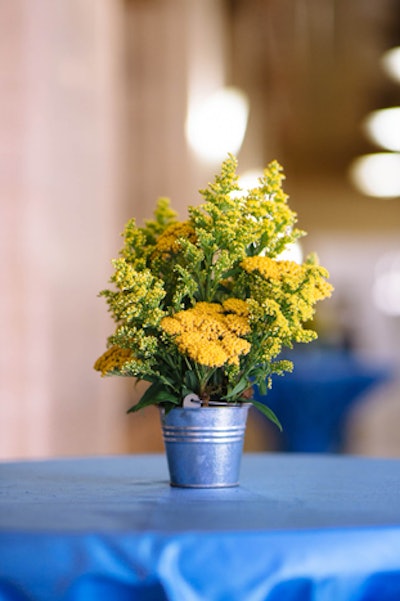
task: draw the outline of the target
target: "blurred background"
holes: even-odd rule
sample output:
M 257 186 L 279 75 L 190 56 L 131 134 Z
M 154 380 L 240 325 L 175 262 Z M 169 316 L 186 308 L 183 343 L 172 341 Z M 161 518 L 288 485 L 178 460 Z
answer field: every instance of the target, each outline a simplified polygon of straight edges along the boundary
M 128 217 L 151 218 L 157 196 L 169 196 L 180 217 L 185 219 L 187 206 L 199 202 L 198 189 L 206 187 L 229 150 L 237 154 L 242 177 L 256 173 L 275 158 L 284 166 L 290 205 L 299 215 L 298 226 L 308 232 L 297 252 L 317 251 L 322 264 L 329 269 L 336 292 L 317 311 L 318 342 L 289 353 L 297 365 L 293 375 L 276 379 L 268 399 L 286 427 L 282 436 L 256 415 L 251 414 L 245 449 L 352 453 L 385 456 L 400 456 L 400 116 L 400 77 L 399 72 L 400 0 L 110 0 L 0 0 L 0 243 L 1 247 L 0 332 L 0 455 L 1 459 L 157 451 L 163 449 L 156 408 L 134 416 L 124 414 L 141 392 L 132 380 L 101 377 L 91 368 L 113 327 L 103 299 L 97 297 L 112 273 L 111 261 L 121 246 L 120 233 Z

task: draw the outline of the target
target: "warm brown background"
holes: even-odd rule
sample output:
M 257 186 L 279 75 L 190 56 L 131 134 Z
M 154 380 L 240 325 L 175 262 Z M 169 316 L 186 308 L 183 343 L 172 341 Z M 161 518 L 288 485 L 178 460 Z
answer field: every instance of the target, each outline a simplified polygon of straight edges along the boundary
M 300 213 L 300 226 L 309 232 L 304 249 L 318 249 L 322 262 L 329 267 L 338 294 L 324 312 L 334 329 L 350 323 L 356 349 L 378 360 L 399 361 L 399 319 L 380 316 L 370 299 L 375 265 L 384 250 L 399 250 L 400 199 L 376 200 L 362 196 L 351 186 L 346 171 L 355 155 L 375 150 L 361 132 L 360 123 L 370 110 L 400 103 L 400 88 L 383 73 L 379 61 L 384 50 L 400 43 L 400 3 L 393 0 L 69 0 L 0 0 L 0 235 L 1 255 L 0 458 L 159 450 L 161 446 L 157 412 L 154 408 L 135 418 L 124 414 L 137 395 L 132 382 L 99 378 L 91 367 L 112 327 L 99 293 L 111 273 L 110 259 L 118 252 L 122 227 L 128 217 L 149 218 L 158 195 L 169 195 L 183 218 L 187 205 L 198 202 L 197 189 L 206 185 L 218 166 L 202 165 L 188 149 L 184 135 L 184 124 L 190 90 L 207 92 L 221 84 L 238 85 L 249 95 L 251 109 L 248 131 L 239 159 L 242 170 L 278 159 L 285 167 L 292 207 Z M 400 402 L 396 386 L 360 416 L 347 441 L 353 452 L 400 453 L 397 431 L 388 434 L 388 424 L 396 423 Z M 273 447 L 273 437 L 254 419 L 247 444 L 248 449 Z

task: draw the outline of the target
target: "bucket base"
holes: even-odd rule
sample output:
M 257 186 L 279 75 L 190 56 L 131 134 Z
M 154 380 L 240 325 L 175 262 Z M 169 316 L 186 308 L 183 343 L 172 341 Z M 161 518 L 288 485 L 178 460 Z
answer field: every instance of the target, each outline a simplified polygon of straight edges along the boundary
M 237 487 L 239 486 L 239 482 L 233 483 L 211 484 L 181 484 L 170 482 L 170 486 L 176 488 L 188 488 L 203 489 L 207 489 L 214 488 L 212 489 L 221 488 L 232 488 Z

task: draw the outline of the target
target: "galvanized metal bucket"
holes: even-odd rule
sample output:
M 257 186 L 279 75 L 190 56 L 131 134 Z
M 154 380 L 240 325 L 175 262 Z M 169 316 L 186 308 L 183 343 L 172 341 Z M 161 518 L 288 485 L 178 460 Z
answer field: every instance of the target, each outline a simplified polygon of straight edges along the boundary
M 192 408 L 174 408 L 167 414 L 161 409 L 161 417 L 163 436 L 170 476 L 170 484 L 177 487 L 204 488 L 233 487 L 239 485 L 239 476 L 245 429 L 249 404 L 243 404 L 236 406 L 219 406 Z

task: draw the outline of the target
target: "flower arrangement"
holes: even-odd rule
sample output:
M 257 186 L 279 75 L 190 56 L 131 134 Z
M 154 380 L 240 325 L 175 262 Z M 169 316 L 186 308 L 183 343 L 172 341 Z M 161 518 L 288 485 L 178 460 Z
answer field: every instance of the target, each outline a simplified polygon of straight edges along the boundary
M 205 202 L 196 207 L 189 206 L 187 221 L 179 221 L 167 198 L 159 198 L 153 219 L 140 228 L 133 219 L 126 224 L 123 235 L 124 244 L 119 257 L 113 261 L 114 271 L 110 281 L 115 287 L 102 291 L 117 328 L 108 340 L 108 350 L 97 359 L 94 367 L 103 375 L 126 376 L 149 382 L 150 386 L 138 402 L 128 411 L 135 411 L 152 404 L 163 406 L 166 411 L 181 405 L 187 395 L 195 395 L 203 407 L 221 401 L 231 404 L 251 402 L 281 429 L 278 419 L 269 407 L 252 399 L 253 386 L 257 385 L 263 395 L 271 385 L 271 376 L 293 370 L 292 362 L 278 359 L 283 347 L 292 348 L 293 343 L 306 343 L 316 338 L 316 332 L 305 327 L 314 314 L 316 302 L 330 296 L 333 287 L 327 282 L 328 272 L 318 263 L 315 255 L 311 255 L 301 264 L 278 258 L 284 249 L 305 233 L 295 227 L 297 216 L 289 207 L 282 186 L 284 175 L 281 166 L 275 161 L 270 163 L 254 189 L 244 192 L 238 184 L 237 159 L 230 154 L 215 179 L 205 190 L 199 190 Z

